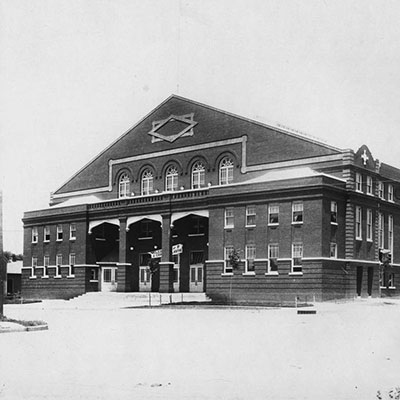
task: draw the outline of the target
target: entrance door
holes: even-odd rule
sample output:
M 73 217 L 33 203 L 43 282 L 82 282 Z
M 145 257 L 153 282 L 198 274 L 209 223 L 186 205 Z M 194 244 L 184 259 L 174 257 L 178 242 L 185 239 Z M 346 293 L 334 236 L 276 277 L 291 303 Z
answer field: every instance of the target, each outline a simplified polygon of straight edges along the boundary
M 190 265 L 190 292 L 203 292 L 203 264 L 198 264 L 196 265 Z
M 105 292 L 113 292 L 117 290 L 117 267 L 102 267 L 102 288 L 101 290 Z
M 173 255 L 173 260 L 174 264 L 173 269 L 173 286 L 174 292 L 179 292 L 180 290 L 180 254 L 176 254 L 178 255 Z
M 139 254 L 139 291 L 147 292 L 151 291 L 151 280 L 152 282 L 151 276 L 150 267 L 149 269 L 150 254 L 146 253 Z
M 363 272 L 363 268 L 362 266 L 358 266 L 357 268 L 356 283 L 356 291 L 358 296 L 361 296 L 362 284 Z
M 367 280 L 368 286 L 368 295 L 371 296 L 372 296 L 373 279 L 374 269 L 373 267 L 368 267 L 368 273 L 367 277 L 368 281 Z

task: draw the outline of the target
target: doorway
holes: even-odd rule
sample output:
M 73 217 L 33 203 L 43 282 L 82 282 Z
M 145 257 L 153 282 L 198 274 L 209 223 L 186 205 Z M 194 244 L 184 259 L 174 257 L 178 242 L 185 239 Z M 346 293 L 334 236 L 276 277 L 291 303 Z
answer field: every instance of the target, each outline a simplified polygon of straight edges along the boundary
M 371 296 L 372 296 L 373 278 L 374 272 L 374 268 L 372 267 L 368 267 L 367 274 L 367 282 L 368 286 L 367 291 L 368 289 L 368 295 Z
M 102 267 L 102 283 L 101 290 L 104 292 L 113 292 L 117 291 L 117 267 Z
M 358 296 L 361 296 L 362 286 L 363 272 L 363 268 L 362 266 L 358 266 L 356 272 L 356 291 Z

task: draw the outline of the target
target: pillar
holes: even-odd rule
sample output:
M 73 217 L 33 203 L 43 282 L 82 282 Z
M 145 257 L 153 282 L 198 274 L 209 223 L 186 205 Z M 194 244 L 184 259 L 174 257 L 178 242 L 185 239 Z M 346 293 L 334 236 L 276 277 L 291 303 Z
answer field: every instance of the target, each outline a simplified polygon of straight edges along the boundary
M 162 216 L 163 220 L 162 227 L 162 256 L 160 264 L 160 280 L 159 291 L 166 293 L 173 293 L 173 268 L 171 242 L 171 215 L 167 214 Z

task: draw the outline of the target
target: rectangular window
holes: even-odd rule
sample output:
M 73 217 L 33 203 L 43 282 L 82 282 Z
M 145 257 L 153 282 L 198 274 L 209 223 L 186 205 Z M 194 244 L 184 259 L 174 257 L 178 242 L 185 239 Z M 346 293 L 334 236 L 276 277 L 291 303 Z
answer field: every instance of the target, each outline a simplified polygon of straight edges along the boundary
M 292 205 L 292 223 L 302 223 L 303 221 L 303 202 L 294 202 Z
M 382 249 L 384 248 L 384 216 L 383 214 L 379 212 L 378 215 L 378 247 Z
M 367 241 L 373 241 L 373 216 L 372 211 L 371 209 L 367 209 L 367 233 L 366 231 L 367 238 L 366 236 Z
M 360 173 L 356 173 L 356 191 L 361 192 L 362 192 L 362 175 Z
M 370 195 L 374 194 L 373 193 L 373 181 L 371 176 L 367 176 L 366 179 L 366 193 Z
M 45 226 L 44 229 L 44 240 L 45 242 L 49 242 L 50 240 L 50 228 L 49 226 Z
M 76 238 L 76 225 L 75 223 L 71 223 L 70 226 L 70 240 L 75 240 Z
M 292 273 L 301 273 L 302 271 L 302 263 L 303 251 L 303 247 L 302 243 L 293 243 L 292 246 Z
M 33 227 L 32 230 L 32 243 L 38 243 L 38 229 L 37 227 Z
M 392 254 L 392 258 L 393 256 L 393 215 L 389 215 L 388 218 L 388 248 Z
M 204 260 L 204 252 L 202 251 L 194 251 L 190 252 L 190 265 L 199 264 L 203 264 Z
M 268 273 L 274 272 L 278 272 L 278 265 L 279 249 L 279 245 L 277 244 L 269 244 L 268 247 Z
M 191 219 L 191 227 L 189 235 L 204 235 L 206 230 L 205 219 L 205 218 L 197 216 L 193 216 Z
M 333 224 L 337 224 L 337 202 L 333 201 L 331 203 L 331 223 Z
M 69 256 L 69 263 L 70 271 L 69 275 L 72 276 L 74 276 L 75 272 L 76 257 L 75 253 L 70 253 Z
M 278 225 L 279 223 L 279 205 L 269 205 L 269 209 L 268 214 L 269 212 L 268 220 L 268 224 L 273 225 Z
M 225 210 L 224 227 L 227 228 L 233 228 L 234 226 L 234 209 L 232 208 L 226 208 Z
M 43 276 L 48 276 L 49 259 L 49 257 L 50 256 L 46 255 L 44 257 L 44 272 Z
M 58 241 L 62 241 L 63 239 L 63 230 L 62 225 L 57 225 L 57 235 L 56 240 Z
M 256 246 L 254 245 L 246 245 L 245 249 L 246 257 L 246 263 L 245 267 L 246 269 L 245 271 L 246 273 L 255 271 L 254 259 L 256 258 Z
M 388 188 L 387 199 L 388 201 L 393 202 L 394 200 L 394 193 L 393 186 L 392 184 L 388 184 Z
M 256 224 L 256 207 L 253 205 L 251 205 L 246 207 L 246 226 L 255 226 Z
M 98 268 L 92 268 L 91 271 L 90 276 L 90 280 L 93 281 L 98 281 L 98 278 L 99 272 Z
M 38 264 L 38 260 L 37 257 L 32 257 L 32 268 L 36 268 Z
M 362 210 L 360 206 L 356 206 L 355 219 L 355 235 L 357 240 L 362 240 Z
M 224 254 L 225 252 L 224 257 L 225 262 L 224 265 L 224 273 L 233 273 L 233 269 L 229 258 L 232 253 L 233 253 L 234 249 L 234 247 L 232 246 L 226 246 L 225 249 Z
M 378 180 L 377 187 L 378 197 L 382 199 L 384 199 L 384 186 L 383 182 L 379 181 Z
M 390 288 L 394 288 L 395 286 L 395 282 L 394 277 L 395 279 L 394 273 L 389 273 L 388 275 L 387 282 L 387 286 Z
M 337 244 L 333 242 L 331 242 L 330 245 L 330 257 L 333 258 L 337 258 Z
M 62 256 L 61 254 L 57 254 L 56 257 L 56 264 L 57 266 L 61 266 L 62 264 Z
M 140 224 L 140 238 L 151 238 L 152 236 L 152 221 L 148 221 L 141 221 Z

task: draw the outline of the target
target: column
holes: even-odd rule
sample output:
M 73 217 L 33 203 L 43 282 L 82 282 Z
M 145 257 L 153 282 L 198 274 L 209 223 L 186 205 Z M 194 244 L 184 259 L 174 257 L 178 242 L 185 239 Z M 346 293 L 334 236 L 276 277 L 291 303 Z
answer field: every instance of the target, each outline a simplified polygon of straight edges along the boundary
M 120 223 L 119 236 L 119 261 L 117 264 L 118 269 L 117 282 L 117 292 L 125 292 L 129 291 L 130 286 L 129 276 L 128 272 L 130 264 L 127 263 L 127 232 L 126 228 L 127 218 L 125 217 L 119 219 Z
M 162 227 L 162 256 L 160 264 L 160 284 L 159 291 L 166 293 L 173 293 L 173 264 L 172 260 L 171 247 L 171 215 L 167 214 L 162 216 L 163 220 Z

